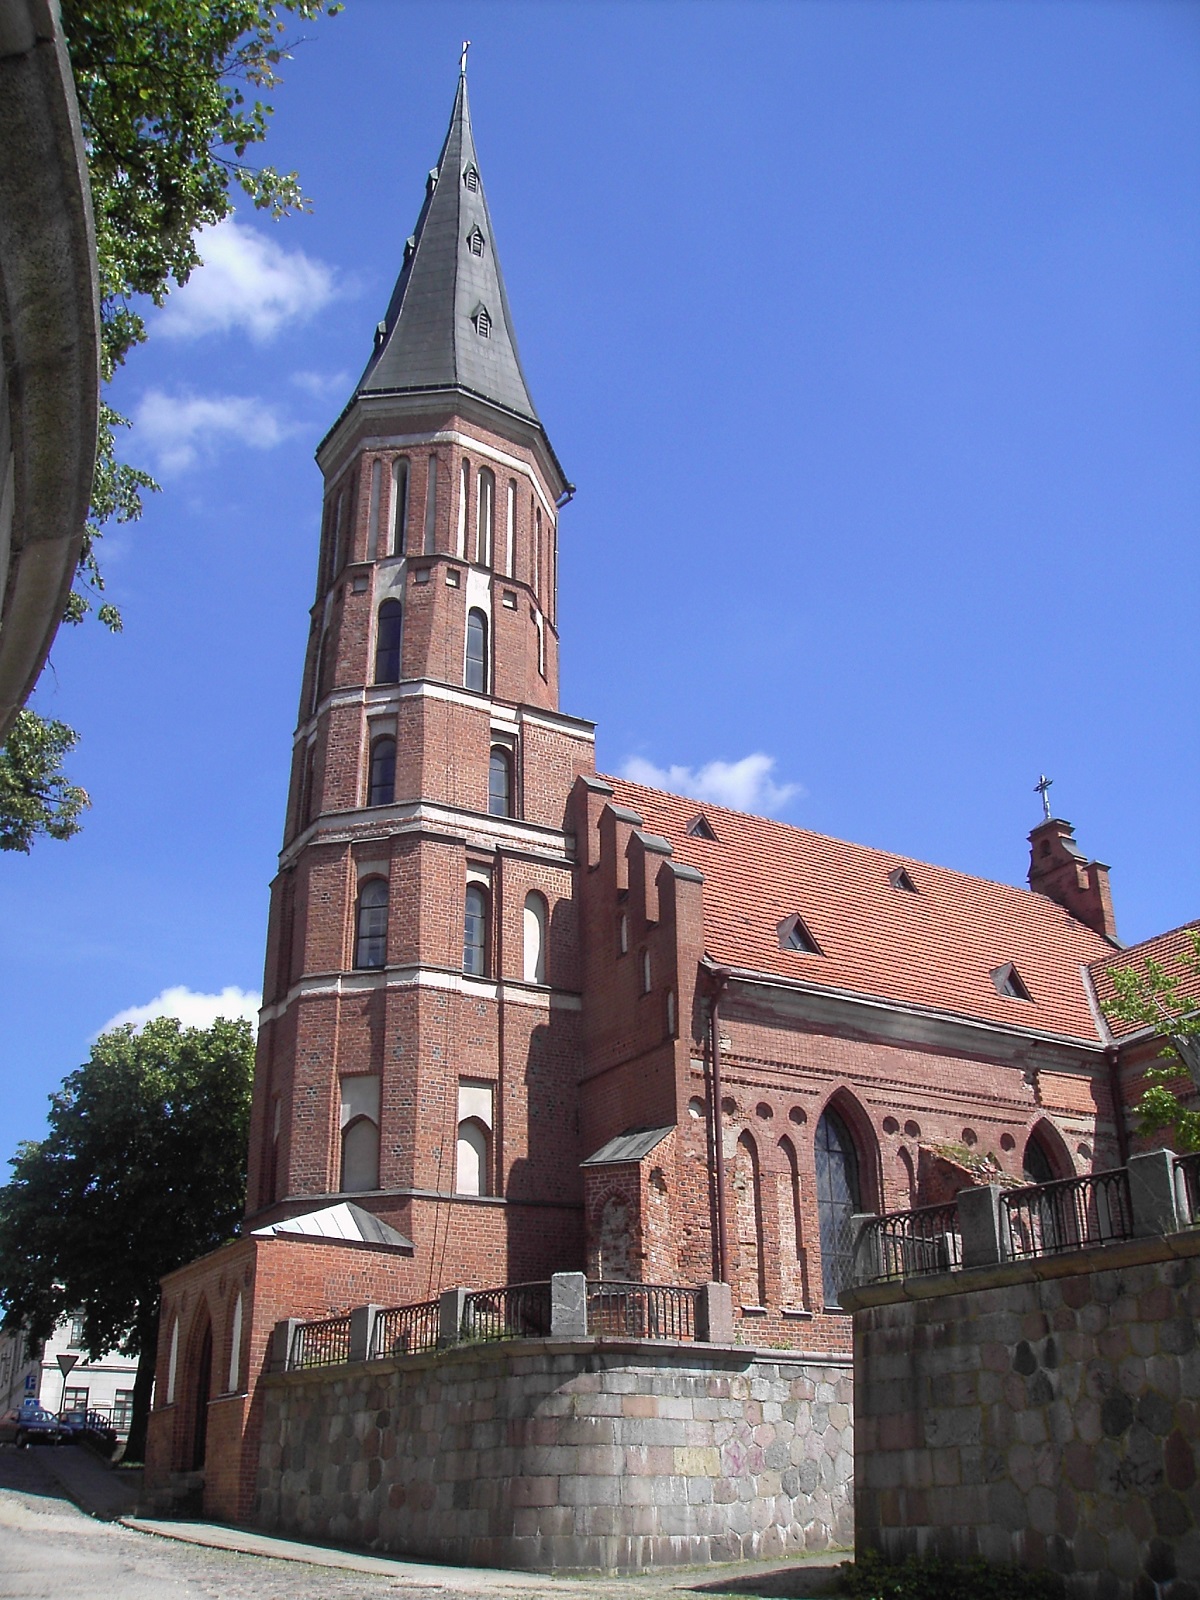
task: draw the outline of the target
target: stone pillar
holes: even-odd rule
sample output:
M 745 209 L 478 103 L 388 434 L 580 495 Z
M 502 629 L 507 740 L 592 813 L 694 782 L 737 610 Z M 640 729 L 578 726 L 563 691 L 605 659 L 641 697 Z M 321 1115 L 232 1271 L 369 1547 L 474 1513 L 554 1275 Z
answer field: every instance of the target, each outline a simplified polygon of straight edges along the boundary
M 867 1225 L 878 1220 L 875 1214 L 856 1214 L 851 1216 L 851 1232 L 854 1242 L 851 1281 L 846 1287 L 872 1282 L 884 1274 L 880 1258 L 878 1233 L 873 1230 L 868 1231 Z
M 964 1268 L 992 1266 L 1002 1262 L 1007 1255 L 1000 1206 L 1000 1186 L 992 1184 L 960 1190 L 956 1197 L 962 1244 L 962 1264 Z
M 1180 1219 L 1175 1179 L 1173 1151 L 1161 1149 L 1152 1152 L 1131 1156 L 1127 1163 L 1134 1235 L 1138 1237 L 1161 1235 L 1178 1231 L 1185 1225 Z
M 469 1291 L 461 1286 L 444 1290 L 439 1297 L 439 1344 L 443 1346 L 456 1344 L 460 1339 L 466 1297 Z
M 697 1341 L 723 1345 L 733 1345 L 735 1335 L 731 1286 L 724 1283 L 710 1282 L 701 1286 L 696 1311 L 696 1329 L 695 1334 Z
M 365 1361 L 371 1359 L 374 1330 L 376 1318 L 383 1308 L 372 1303 L 364 1306 L 354 1307 L 351 1311 L 349 1354 L 348 1358 L 351 1363 Z
M 295 1318 L 285 1318 L 277 1321 L 274 1326 L 271 1342 L 270 1370 L 274 1372 L 287 1371 L 296 1330 L 302 1323 L 303 1319 Z
M 576 1272 L 561 1272 L 552 1275 L 550 1283 L 551 1338 L 587 1338 L 587 1288 L 584 1274 Z

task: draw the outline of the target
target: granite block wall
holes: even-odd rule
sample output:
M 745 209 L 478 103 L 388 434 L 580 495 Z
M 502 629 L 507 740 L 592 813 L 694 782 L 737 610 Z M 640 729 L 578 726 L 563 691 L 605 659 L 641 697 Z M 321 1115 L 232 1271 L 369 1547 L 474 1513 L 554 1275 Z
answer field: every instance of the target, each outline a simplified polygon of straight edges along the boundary
M 477 1345 L 385 1362 L 268 1377 L 255 1520 L 266 1528 L 429 1558 L 539 1570 L 636 1570 L 652 1566 L 784 1555 L 851 1544 L 853 1460 L 850 1365 L 770 1351 L 666 1343 L 556 1340 Z
M 1058 1570 L 1074 1600 L 1197 1600 L 1200 1595 L 1200 1339 L 1200 1230 L 855 1291 L 856 1468 L 855 1499 L 858 1544 L 896 1555 L 929 1551 Z

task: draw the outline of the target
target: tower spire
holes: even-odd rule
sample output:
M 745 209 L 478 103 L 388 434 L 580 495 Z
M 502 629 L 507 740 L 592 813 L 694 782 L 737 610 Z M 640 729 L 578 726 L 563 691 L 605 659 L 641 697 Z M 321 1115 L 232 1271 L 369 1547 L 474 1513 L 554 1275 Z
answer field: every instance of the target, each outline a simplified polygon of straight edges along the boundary
M 436 166 L 429 175 L 426 198 L 383 321 L 376 333 L 375 349 L 356 389 L 359 396 L 461 390 L 540 425 L 522 368 L 473 138 L 466 78 L 468 41 L 464 41 L 456 94 L 448 131 Z

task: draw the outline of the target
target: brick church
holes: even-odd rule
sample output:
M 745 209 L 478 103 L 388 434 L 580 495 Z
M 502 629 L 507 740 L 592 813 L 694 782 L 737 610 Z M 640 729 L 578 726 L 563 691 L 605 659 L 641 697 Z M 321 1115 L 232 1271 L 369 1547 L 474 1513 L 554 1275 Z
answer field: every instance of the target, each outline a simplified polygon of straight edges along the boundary
M 281 854 L 272 892 L 243 1236 L 164 1280 L 149 1479 L 202 1469 L 207 1513 L 245 1518 L 253 1502 L 260 1421 L 256 1392 L 276 1320 L 427 1300 L 447 1286 L 489 1287 L 584 1270 L 590 1279 L 730 1285 L 740 1342 L 846 1356 L 850 1318 L 838 1308 L 852 1212 L 908 1209 L 998 1172 L 1036 1182 L 1118 1164 L 1128 1151 L 1127 1111 L 1153 1043 L 1112 1033 L 1100 1004 L 1118 943 L 1106 867 L 1081 853 L 1069 824 L 1048 814 L 1030 834 L 1029 888 L 1012 887 L 596 774 L 593 724 L 559 709 L 558 536 L 572 490 L 533 402 L 521 364 L 461 76 L 448 132 L 361 380 L 316 453 L 325 484 L 317 570 Z M 1184 945 L 1182 929 L 1147 947 L 1161 957 Z

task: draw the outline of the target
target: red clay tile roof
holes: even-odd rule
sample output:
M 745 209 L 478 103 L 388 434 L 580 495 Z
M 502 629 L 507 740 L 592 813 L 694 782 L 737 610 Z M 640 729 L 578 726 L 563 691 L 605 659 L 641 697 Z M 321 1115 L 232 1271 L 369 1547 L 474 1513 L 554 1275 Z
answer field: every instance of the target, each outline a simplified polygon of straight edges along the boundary
M 705 936 L 708 951 L 716 961 L 854 993 L 1095 1043 L 1101 1037 L 1089 1005 L 1080 967 L 1112 958 L 1112 945 L 1045 896 L 709 804 L 700 806 L 717 837 L 715 842 L 687 834 L 699 803 L 617 778 L 608 778 L 616 803 L 638 812 L 649 831 L 668 838 L 677 859 L 697 867 L 704 875 Z M 779 949 L 778 923 L 798 912 L 823 952 L 822 956 Z M 1032 997 L 1030 1001 L 1002 998 L 990 974 L 1007 962 L 1013 962 Z M 905 867 L 919 893 L 893 886 L 888 873 Z
M 1146 960 L 1153 960 L 1165 967 L 1168 973 L 1180 977 L 1180 993 L 1200 1003 L 1200 970 L 1179 960 L 1192 954 L 1193 946 L 1191 935 L 1200 931 L 1200 921 L 1194 921 L 1091 963 L 1090 969 L 1098 998 L 1102 1006 L 1113 997 L 1114 990 L 1110 975 L 1113 968 L 1143 968 Z M 1110 1019 L 1109 1025 L 1115 1037 L 1119 1037 L 1139 1031 L 1138 1025 Z

